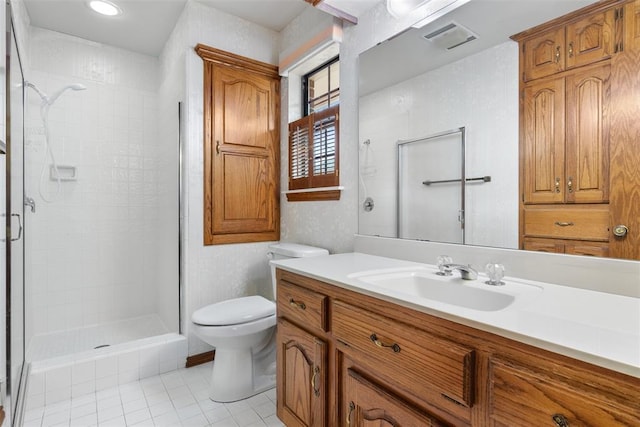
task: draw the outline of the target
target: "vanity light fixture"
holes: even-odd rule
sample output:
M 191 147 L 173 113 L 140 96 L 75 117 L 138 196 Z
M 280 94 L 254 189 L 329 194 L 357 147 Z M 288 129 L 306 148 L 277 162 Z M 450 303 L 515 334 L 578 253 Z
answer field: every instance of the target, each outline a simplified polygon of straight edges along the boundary
M 96 12 L 108 16 L 116 16 L 122 14 L 122 9 L 115 4 L 109 1 L 105 0 L 90 0 L 88 3 L 89 7 Z

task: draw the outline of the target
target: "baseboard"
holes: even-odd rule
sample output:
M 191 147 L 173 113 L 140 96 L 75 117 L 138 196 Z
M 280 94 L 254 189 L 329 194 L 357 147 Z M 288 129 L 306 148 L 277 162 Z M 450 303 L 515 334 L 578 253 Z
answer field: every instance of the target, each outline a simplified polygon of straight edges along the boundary
M 211 351 L 189 356 L 187 358 L 185 367 L 188 368 L 213 361 L 215 356 L 215 350 Z

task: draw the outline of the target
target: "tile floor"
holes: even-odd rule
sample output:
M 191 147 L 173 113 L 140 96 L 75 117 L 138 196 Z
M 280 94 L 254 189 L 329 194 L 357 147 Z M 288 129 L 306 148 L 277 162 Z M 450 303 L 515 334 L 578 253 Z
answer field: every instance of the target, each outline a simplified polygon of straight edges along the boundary
M 276 416 L 276 391 L 273 389 L 245 400 L 226 404 L 213 402 L 207 398 L 210 380 L 211 362 L 187 369 L 183 368 L 178 370 L 110 388 L 42 407 L 31 408 L 28 401 L 24 419 L 24 427 L 51 427 L 55 426 L 80 427 L 162 426 L 172 427 L 177 426 L 245 427 L 284 426 Z

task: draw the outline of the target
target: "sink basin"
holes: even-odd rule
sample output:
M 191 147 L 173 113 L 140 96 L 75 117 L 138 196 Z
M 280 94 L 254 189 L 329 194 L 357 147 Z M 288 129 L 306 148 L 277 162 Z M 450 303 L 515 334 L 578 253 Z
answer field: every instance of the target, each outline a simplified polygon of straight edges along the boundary
M 404 271 L 371 272 L 357 273 L 348 277 L 359 280 L 369 285 L 395 293 L 426 299 L 460 307 L 481 311 L 497 311 L 507 308 L 524 295 L 538 292 L 542 290 L 535 286 L 509 282 L 504 286 L 494 287 L 484 284 L 484 279 L 480 279 L 471 281 L 463 280 L 458 276 L 438 276 L 434 270 L 418 268 Z

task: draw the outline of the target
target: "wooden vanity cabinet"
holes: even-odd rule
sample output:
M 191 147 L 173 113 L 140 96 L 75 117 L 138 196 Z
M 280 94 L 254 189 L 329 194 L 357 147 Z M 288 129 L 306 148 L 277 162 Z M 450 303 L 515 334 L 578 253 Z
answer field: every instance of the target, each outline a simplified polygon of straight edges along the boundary
M 371 296 L 347 290 L 321 281 L 278 269 L 277 390 L 277 415 L 288 427 L 295 426 L 470 426 L 475 427 L 496 426 L 589 426 L 608 427 L 640 425 L 640 378 L 636 378 L 421 312 Z M 317 310 L 310 315 L 303 312 Z

